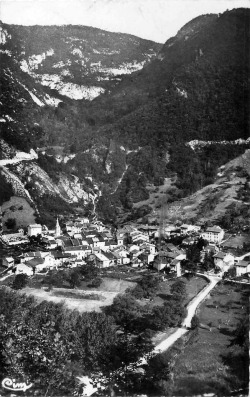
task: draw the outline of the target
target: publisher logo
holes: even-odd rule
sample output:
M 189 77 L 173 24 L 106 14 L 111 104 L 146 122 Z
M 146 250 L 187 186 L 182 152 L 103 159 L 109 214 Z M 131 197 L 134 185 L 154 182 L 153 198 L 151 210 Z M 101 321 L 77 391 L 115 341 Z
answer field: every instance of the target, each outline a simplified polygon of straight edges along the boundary
M 25 382 L 16 382 L 16 380 L 15 379 L 5 378 L 2 382 L 2 387 L 8 390 L 15 391 L 24 391 L 24 392 L 28 389 L 32 387 L 33 384 L 31 383 L 29 384 Z

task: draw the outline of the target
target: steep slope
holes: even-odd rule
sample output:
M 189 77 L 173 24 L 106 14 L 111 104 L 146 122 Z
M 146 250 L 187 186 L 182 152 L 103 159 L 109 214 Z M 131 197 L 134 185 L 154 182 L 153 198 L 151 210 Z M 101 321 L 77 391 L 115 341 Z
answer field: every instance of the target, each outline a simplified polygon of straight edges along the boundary
M 80 205 L 84 208 L 92 210 L 94 202 L 99 193 L 97 188 L 90 184 L 88 180 L 80 180 L 77 176 L 70 174 L 65 166 L 59 164 L 54 160 L 48 159 L 46 164 L 46 156 L 39 158 L 35 151 L 31 149 L 30 153 L 21 152 L 17 151 L 12 147 L 1 141 L 1 146 L 3 150 L 5 159 L 0 160 L 0 180 L 1 184 L 0 199 L 0 203 L 3 207 L 5 214 L 7 211 L 9 217 L 15 219 L 17 226 L 26 226 L 30 221 L 30 216 L 27 216 L 27 211 L 36 217 L 39 221 L 47 223 L 54 222 L 54 217 L 59 213 L 71 212 Z
M 28 27 L 8 25 L 0 23 L 0 110 L 1 114 L 0 123 L 0 175 L 2 187 L 0 205 L 14 196 L 26 201 L 25 208 L 30 205 L 36 212 L 36 216 L 42 216 L 44 220 L 50 220 L 50 213 L 70 210 L 80 205 L 91 210 L 95 207 L 95 201 L 99 194 L 99 190 L 89 172 L 78 172 L 74 166 L 68 166 L 67 162 L 74 157 L 80 143 L 81 148 L 90 146 L 93 138 L 93 123 L 79 105 L 79 99 L 91 100 L 105 90 L 118 82 L 124 73 L 127 74 L 139 69 L 153 57 L 160 48 L 159 44 L 131 36 L 111 33 L 92 28 L 76 26 L 52 27 Z M 20 211 L 16 211 L 17 221 L 25 218 Z M 35 158 L 30 157 L 29 151 L 35 149 L 38 154 Z M 19 150 L 24 152 L 21 159 Z
M 3 49 L 10 52 L 19 62 L 22 69 L 43 85 L 56 90 L 63 95 L 73 99 L 84 99 L 91 100 L 121 80 L 122 75 L 131 73 L 142 68 L 151 58 L 155 57 L 162 45 L 130 35 L 107 32 L 96 28 L 80 26 L 32 26 L 28 27 L 2 24 L 2 32 L 6 32 L 7 38 Z
M 207 15 L 196 18 L 183 27 L 174 38 L 168 40 L 158 54 L 157 59 L 153 59 L 140 70 L 129 75 L 114 76 L 114 68 L 120 69 L 124 62 L 131 63 L 135 53 L 130 49 L 136 47 L 135 38 L 127 35 L 116 36 L 97 30 L 77 27 L 51 28 L 50 33 L 44 28 L 33 27 L 42 35 L 36 51 L 32 43 L 33 28 L 4 27 L 2 56 L 6 58 L 3 70 L 4 81 L 2 106 L 5 112 L 2 137 L 10 144 L 19 147 L 26 139 L 26 151 L 35 148 L 39 154 L 38 161 L 42 167 L 56 179 L 60 173 L 73 174 L 96 194 L 95 185 L 102 194 L 97 202 L 97 211 L 110 221 L 133 211 L 132 216 L 139 216 L 135 203 L 147 201 L 149 194 L 149 186 L 157 192 L 167 178 L 172 178 L 171 200 L 184 197 L 213 182 L 219 166 L 241 154 L 249 147 L 249 142 L 244 142 L 249 136 L 249 43 L 250 9 L 237 9 L 220 15 Z M 60 69 L 62 83 L 89 85 L 102 88 L 106 91 L 91 101 L 68 98 L 58 85 L 53 90 L 44 85 L 41 77 Z M 61 101 L 57 106 L 42 106 L 32 97 L 31 93 L 44 103 L 46 94 Z M 150 42 L 149 50 L 137 51 L 139 63 L 144 62 L 154 48 Z M 195 152 L 192 147 L 193 140 L 215 142 L 210 148 L 200 144 Z M 111 51 L 118 51 L 113 37 L 119 37 L 122 43 L 119 55 Z M 91 67 L 98 58 L 100 63 L 97 69 Z M 244 144 L 238 145 L 233 141 L 242 138 Z M 219 144 L 230 141 L 230 145 Z M 145 208 L 145 213 L 151 209 Z M 66 68 L 70 74 L 65 73 Z
M 247 139 L 249 134 L 249 42 L 250 10 L 238 9 L 220 15 L 204 16 L 192 21 L 181 30 L 176 37 L 167 41 L 159 55 L 159 59 L 153 61 L 141 71 L 123 81 L 111 93 L 93 101 L 92 106 L 99 110 L 96 120 L 102 125 L 99 131 L 127 149 L 139 150 L 129 161 L 129 167 L 123 179 L 122 188 L 117 190 L 118 199 L 129 208 L 130 204 L 147 198 L 146 184 L 149 182 L 157 185 L 163 183 L 164 179 L 172 173 L 177 174 L 177 184 L 180 196 L 192 193 L 199 188 L 201 183 L 206 185 L 213 178 L 220 163 L 220 154 L 216 153 L 216 159 L 210 163 L 205 160 L 205 151 L 201 148 L 201 156 L 194 156 L 191 148 L 185 144 L 194 139 L 209 141 L 232 141 L 240 138 Z M 233 145 L 227 154 L 227 161 L 235 155 Z M 105 112 L 100 112 L 100 102 L 104 103 L 106 97 Z M 104 128 L 105 117 L 109 117 L 109 124 Z M 109 177 L 111 182 L 114 174 L 110 173 Z M 120 174 L 125 171 L 122 165 Z M 110 125 L 110 117 L 114 123 Z M 110 108 L 115 104 L 115 110 Z M 115 158 L 120 158 L 117 152 Z
M 241 231 L 250 231 L 250 150 L 248 149 L 245 153 L 224 164 L 219 168 L 212 184 L 210 184 L 203 188 L 198 190 L 193 194 L 183 199 L 169 203 L 167 196 L 163 205 L 163 210 L 159 211 L 155 210 L 154 213 L 159 222 L 159 214 L 165 214 L 166 220 L 170 221 L 183 220 L 187 222 L 197 221 L 218 223 L 227 229 L 235 229 L 236 232 Z
M 181 108 L 187 103 L 205 109 L 213 97 L 212 109 L 216 106 L 219 114 L 222 102 L 228 101 L 231 94 L 233 103 L 229 103 L 230 107 L 241 108 L 245 115 L 248 114 L 249 86 L 248 82 L 249 72 L 249 18 L 250 11 L 246 9 L 238 9 L 219 15 L 206 15 L 196 18 L 183 27 L 174 38 L 169 39 L 162 48 L 157 58 L 139 72 L 125 79 L 110 92 L 97 99 L 92 103 L 92 107 L 100 108 L 102 104 L 106 111 L 101 121 L 104 122 L 110 105 L 109 124 L 111 115 L 114 122 L 125 114 L 129 114 L 142 105 L 148 105 L 139 111 L 135 118 L 145 117 L 149 110 L 153 106 L 150 116 L 158 111 L 158 118 L 171 109 L 170 105 L 174 101 L 174 107 L 178 106 L 177 111 L 179 117 Z M 199 128 L 194 128 L 200 133 Z M 241 107 L 245 101 L 245 107 Z M 99 113 L 99 119 L 103 116 Z M 136 121 L 132 121 L 134 125 Z

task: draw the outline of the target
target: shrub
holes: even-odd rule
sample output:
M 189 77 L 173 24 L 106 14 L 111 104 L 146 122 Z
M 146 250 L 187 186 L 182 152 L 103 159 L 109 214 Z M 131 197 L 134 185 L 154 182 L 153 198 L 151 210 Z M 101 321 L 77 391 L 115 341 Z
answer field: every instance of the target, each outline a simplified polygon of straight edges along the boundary
M 195 329 L 199 327 L 200 322 L 198 316 L 194 315 L 191 320 L 191 329 Z
M 71 288 L 79 287 L 81 284 L 81 277 L 79 269 L 72 269 L 69 274 L 67 282 L 68 281 L 69 283 Z
M 25 274 L 17 274 L 14 279 L 12 284 L 12 288 L 16 290 L 22 289 L 23 288 L 27 285 L 28 281 L 28 276 Z
M 9 229 L 14 230 L 16 227 L 16 220 L 13 218 L 8 218 L 6 222 L 5 223 L 6 228 Z
M 139 281 L 137 286 L 136 286 L 132 292 L 132 294 L 135 298 L 139 299 L 144 298 L 152 298 L 156 293 L 158 289 L 160 281 L 159 278 L 155 277 L 150 274 L 149 274 L 147 275 L 146 275 Z
M 88 287 L 96 288 L 100 287 L 101 283 L 102 283 L 102 279 L 99 277 L 93 280 L 92 281 L 89 285 L 88 283 Z

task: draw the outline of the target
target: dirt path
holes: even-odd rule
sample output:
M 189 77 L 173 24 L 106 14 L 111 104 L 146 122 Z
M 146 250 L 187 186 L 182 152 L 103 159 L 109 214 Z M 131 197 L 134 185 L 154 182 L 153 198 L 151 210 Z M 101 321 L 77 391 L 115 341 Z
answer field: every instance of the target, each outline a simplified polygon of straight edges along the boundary
M 188 304 L 187 309 L 187 315 L 182 324 L 182 327 L 177 329 L 176 331 L 160 343 L 159 344 L 155 346 L 154 351 L 155 352 L 159 353 L 160 350 L 161 352 L 165 351 L 170 347 L 182 336 L 187 332 L 191 325 L 191 320 L 195 313 L 198 306 L 205 298 L 221 279 L 221 278 L 214 276 L 208 276 L 209 281 L 210 281 L 209 285 L 205 287 L 202 291 L 200 291 L 196 297 Z

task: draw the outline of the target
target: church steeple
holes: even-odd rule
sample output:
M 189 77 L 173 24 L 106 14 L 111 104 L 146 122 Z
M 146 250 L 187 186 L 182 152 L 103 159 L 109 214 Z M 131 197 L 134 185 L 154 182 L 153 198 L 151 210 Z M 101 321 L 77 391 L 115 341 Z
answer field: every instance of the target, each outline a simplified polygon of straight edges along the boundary
M 58 219 L 57 217 L 55 232 L 55 237 L 59 237 L 61 234 L 61 230 Z

